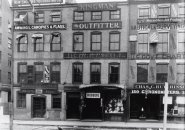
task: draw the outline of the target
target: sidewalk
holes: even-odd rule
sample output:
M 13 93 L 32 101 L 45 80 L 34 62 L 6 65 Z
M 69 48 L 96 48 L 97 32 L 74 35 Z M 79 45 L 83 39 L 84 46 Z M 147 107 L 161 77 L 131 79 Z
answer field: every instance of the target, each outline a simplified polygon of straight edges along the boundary
M 72 127 L 83 127 L 100 128 L 115 128 L 119 129 L 128 128 L 161 128 L 163 127 L 163 123 L 161 122 L 148 121 L 146 122 L 138 122 L 134 121 L 126 122 L 112 122 L 106 121 L 100 122 L 96 122 L 78 121 L 48 121 L 32 120 L 33 121 L 14 120 L 14 125 L 26 125 L 49 126 L 55 126 Z M 180 129 L 185 130 L 185 124 L 173 123 L 168 123 L 167 126 L 167 128 L 176 129 Z

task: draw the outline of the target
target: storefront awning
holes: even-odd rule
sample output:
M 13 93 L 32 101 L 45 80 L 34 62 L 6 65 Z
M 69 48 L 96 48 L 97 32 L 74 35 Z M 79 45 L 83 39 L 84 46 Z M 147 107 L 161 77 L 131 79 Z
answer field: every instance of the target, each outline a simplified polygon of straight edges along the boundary
M 108 87 L 106 88 L 112 87 L 124 89 L 126 89 L 126 85 L 124 84 L 83 84 L 79 86 L 80 89 L 92 87 Z

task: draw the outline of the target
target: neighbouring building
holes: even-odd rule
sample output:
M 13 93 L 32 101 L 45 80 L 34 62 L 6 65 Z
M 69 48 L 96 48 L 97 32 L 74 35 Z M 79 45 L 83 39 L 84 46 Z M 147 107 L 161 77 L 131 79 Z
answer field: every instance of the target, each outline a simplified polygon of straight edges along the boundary
M 131 119 L 148 120 L 152 119 L 157 120 L 163 120 L 164 100 L 164 83 L 169 82 L 168 107 L 167 113 L 168 117 L 168 121 L 180 121 L 184 122 L 185 112 L 185 44 L 185 26 L 184 22 L 185 18 L 185 4 L 183 0 L 175 0 L 177 1 L 169 0 L 129 0 L 129 18 L 130 16 L 129 24 L 129 49 L 129 83 L 128 96 L 129 118 Z
M 90 3 L 73 3 L 67 2 L 66 4 L 59 0 L 44 1 L 40 0 L 38 4 L 33 1 L 34 9 L 30 6 L 26 0 L 14 0 L 13 8 L 14 14 L 14 60 L 14 102 L 14 119 L 36 119 L 40 118 L 48 120 L 85 119 L 90 119 L 116 121 L 122 121 L 126 119 L 126 90 L 128 63 L 127 65 L 128 33 L 129 28 L 128 25 L 129 20 L 128 13 L 128 2 Z
M 12 16 L 12 15 L 9 2 L 5 0 L 0 0 L 0 116 L 9 114 L 9 106 L 8 102 L 10 101 L 11 79 L 12 54 L 12 41 L 11 28 L 12 20 L 11 22 Z M 5 117 L 0 117 L 3 118 Z

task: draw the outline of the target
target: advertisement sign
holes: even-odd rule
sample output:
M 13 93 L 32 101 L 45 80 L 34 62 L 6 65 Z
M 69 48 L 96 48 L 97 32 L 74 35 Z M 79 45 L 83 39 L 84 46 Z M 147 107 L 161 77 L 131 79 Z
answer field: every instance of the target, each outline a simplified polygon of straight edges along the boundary
M 86 93 L 86 98 L 100 98 L 100 93 Z

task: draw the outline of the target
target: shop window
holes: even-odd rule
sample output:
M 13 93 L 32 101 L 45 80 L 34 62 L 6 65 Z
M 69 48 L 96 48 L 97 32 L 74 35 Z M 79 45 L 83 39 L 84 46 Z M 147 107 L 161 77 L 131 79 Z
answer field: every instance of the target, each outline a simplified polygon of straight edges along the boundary
M 27 81 L 27 63 L 18 63 L 18 83 L 26 83 Z
M 83 21 L 84 19 L 84 12 L 76 12 L 75 10 L 74 15 L 74 21 Z
M 180 7 L 179 5 L 179 17 L 185 17 L 185 5 L 181 5 Z
M 84 33 L 83 33 L 77 32 L 79 33 L 74 33 L 73 36 L 73 51 L 83 51 L 84 39 Z
M 37 11 L 39 12 L 35 12 L 34 15 L 35 23 L 44 23 L 44 12 L 42 11 Z
M 140 19 L 141 18 L 150 18 L 150 8 L 148 7 L 144 7 L 146 8 L 138 8 L 139 13 L 138 11 L 139 15 L 138 13 Z
M 83 83 L 83 63 L 74 63 L 73 66 L 73 83 Z
M 158 6 L 158 18 L 165 18 L 170 17 L 170 7 L 168 6 Z
M 168 51 L 168 32 L 159 32 L 159 40 L 157 46 L 157 52 L 160 53 L 167 53 Z
M 101 20 L 102 18 L 102 12 L 98 11 L 93 11 L 95 12 L 91 12 L 91 19 L 94 20 Z
M 177 83 L 185 83 L 185 64 L 177 64 Z
M 38 63 L 34 63 L 35 69 L 35 83 L 39 83 L 38 84 L 43 82 L 43 76 L 44 68 L 43 63 L 39 62 Z
M 138 53 L 148 53 L 148 33 L 139 33 L 138 36 Z
M 137 82 L 147 83 L 148 81 L 148 64 L 137 64 Z
M 91 63 L 90 68 L 90 74 L 91 72 L 90 76 L 91 80 L 89 81 L 92 83 L 101 83 L 101 64 L 99 63 Z
M 56 109 L 60 109 L 61 107 L 61 94 L 52 94 L 52 108 Z
M 178 35 L 178 52 L 183 53 L 185 52 L 185 32 L 179 32 Z
M 17 108 L 26 108 L 26 93 L 17 92 Z
M 168 64 L 157 64 L 156 73 L 156 82 L 159 83 L 163 83 L 167 82 L 168 76 Z
M 60 69 L 61 71 L 60 63 L 56 62 L 57 63 L 51 63 L 51 83 L 60 83 Z
M 109 35 L 109 41 L 110 51 L 119 51 L 120 49 L 120 32 L 110 32 Z
M 52 10 L 50 14 L 51 20 L 51 22 L 60 22 L 61 20 L 61 11 L 59 10 L 53 10 L 53 12 Z
M 27 52 L 28 50 L 28 38 L 27 34 L 19 34 L 19 36 L 18 34 L 16 38 L 18 42 L 18 52 Z
M 34 50 L 35 52 L 44 51 L 44 47 L 43 34 L 34 34 L 32 35 L 34 46 Z
M 121 12 L 122 11 L 118 10 L 113 11 L 115 10 L 111 11 L 110 12 L 110 20 L 117 20 L 121 18 Z
M 109 66 L 109 83 L 119 83 L 119 78 L 120 72 L 119 74 L 120 68 L 120 64 L 118 63 L 110 63 Z
M 61 33 L 52 33 L 51 36 L 51 51 L 61 51 Z
M 101 50 L 102 36 L 101 32 L 92 32 L 91 35 L 91 51 L 100 51 Z

